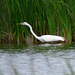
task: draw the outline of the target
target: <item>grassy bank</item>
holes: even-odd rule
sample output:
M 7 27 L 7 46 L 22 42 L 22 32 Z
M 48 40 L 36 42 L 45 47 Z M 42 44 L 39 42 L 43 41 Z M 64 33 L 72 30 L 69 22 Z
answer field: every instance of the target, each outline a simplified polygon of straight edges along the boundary
M 24 26 L 18 26 L 15 24 L 26 21 L 27 22 L 32 25 L 34 32 L 39 36 L 45 34 L 55 35 L 59 35 L 65 37 L 66 41 L 66 43 L 68 43 L 75 42 L 75 0 L 67 0 L 69 1 L 65 0 L 0 0 L 0 43 L 24 43 L 28 41 L 25 41 L 31 39 L 31 41 L 37 42 L 37 41 L 31 34 L 28 27 Z

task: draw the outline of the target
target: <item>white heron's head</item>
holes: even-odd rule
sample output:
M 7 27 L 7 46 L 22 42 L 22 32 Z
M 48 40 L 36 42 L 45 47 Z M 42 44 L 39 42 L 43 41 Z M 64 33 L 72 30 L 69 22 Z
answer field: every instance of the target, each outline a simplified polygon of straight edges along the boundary
M 26 22 L 21 22 L 23 23 L 19 23 L 16 25 L 28 25 L 26 26 L 30 25 Z

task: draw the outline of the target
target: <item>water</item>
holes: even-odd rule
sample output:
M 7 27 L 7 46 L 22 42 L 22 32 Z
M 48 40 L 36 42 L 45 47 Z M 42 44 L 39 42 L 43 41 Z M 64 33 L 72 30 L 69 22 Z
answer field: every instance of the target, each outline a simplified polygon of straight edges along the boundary
M 24 45 L 0 45 L 0 75 L 75 75 L 75 44 L 43 44 L 39 45 L 34 45 L 30 46 Z

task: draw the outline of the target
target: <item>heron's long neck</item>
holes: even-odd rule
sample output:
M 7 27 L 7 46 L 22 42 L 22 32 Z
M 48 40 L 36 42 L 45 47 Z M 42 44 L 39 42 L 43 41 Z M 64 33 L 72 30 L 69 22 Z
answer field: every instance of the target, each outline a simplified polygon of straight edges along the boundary
M 32 27 L 28 24 L 27 26 L 29 27 L 31 32 L 34 36 L 34 37 L 38 39 L 39 37 L 33 32 Z

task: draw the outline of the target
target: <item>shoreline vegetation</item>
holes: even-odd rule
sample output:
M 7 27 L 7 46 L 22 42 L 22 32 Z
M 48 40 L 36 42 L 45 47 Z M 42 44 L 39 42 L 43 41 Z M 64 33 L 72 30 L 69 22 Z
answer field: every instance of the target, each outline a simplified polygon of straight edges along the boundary
M 33 30 L 36 34 L 37 35 L 39 36 L 48 34 L 49 35 L 56 35 L 61 36 L 65 38 L 65 42 L 63 43 L 75 43 L 75 0 L 59 0 L 61 1 L 53 0 L 0 0 L 0 42 L 1 44 L 8 43 L 8 44 L 11 43 L 39 43 L 39 41 L 34 38 L 34 37 L 30 32 L 29 28 L 26 26 L 21 26 L 21 25 L 19 26 L 15 24 L 26 21 L 27 22 L 32 25 Z

